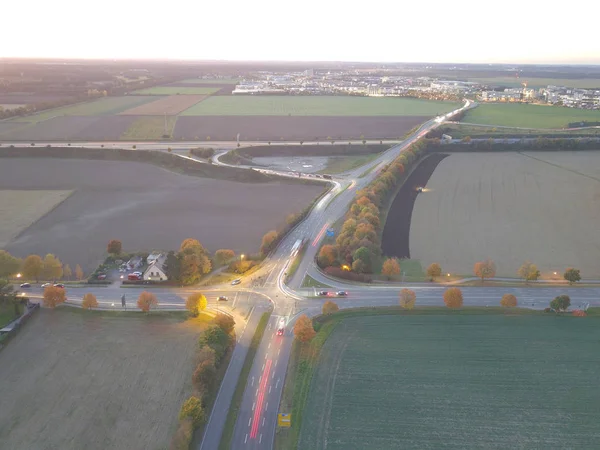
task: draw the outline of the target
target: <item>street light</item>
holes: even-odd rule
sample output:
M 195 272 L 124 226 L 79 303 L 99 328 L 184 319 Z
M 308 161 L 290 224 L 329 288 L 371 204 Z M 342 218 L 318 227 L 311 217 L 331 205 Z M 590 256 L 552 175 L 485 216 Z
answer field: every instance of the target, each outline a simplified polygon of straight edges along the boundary
M 16 276 L 16 278 L 21 278 L 22 274 L 21 273 L 17 273 Z
M 240 255 L 240 260 L 242 261 L 244 259 L 245 255 L 243 254 Z

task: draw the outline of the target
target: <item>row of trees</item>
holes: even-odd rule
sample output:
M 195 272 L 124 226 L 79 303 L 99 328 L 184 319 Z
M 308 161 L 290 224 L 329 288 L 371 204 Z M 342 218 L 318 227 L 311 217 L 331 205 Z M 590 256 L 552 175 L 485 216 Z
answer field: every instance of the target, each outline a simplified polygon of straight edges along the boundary
M 43 258 L 38 255 L 30 255 L 22 260 L 13 256 L 4 250 L 0 250 L 0 278 L 5 278 L 14 277 L 19 272 L 24 279 L 39 281 L 40 279 L 51 280 L 70 279 L 74 276 L 76 280 L 81 280 L 85 277 L 82 268 L 78 265 L 76 265 L 74 272 L 68 264 L 63 264 L 58 257 L 52 254 L 48 254 Z
M 487 278 L 493 278 L 496 274 L 496 265 L 492 260 L 488 259 L 486 260 L 475 263 L 474 268 L 474 274 L 481 279 L 482 283 Z M 517 271 L 517 275 L 526 282 L 538 280 L 541 274 L 539 270 L 535 264 L 527 261 L 521 265 Z M 571 284 L 581 280 L 580 270 L 573 268 L 567 268 L 562 277 Z

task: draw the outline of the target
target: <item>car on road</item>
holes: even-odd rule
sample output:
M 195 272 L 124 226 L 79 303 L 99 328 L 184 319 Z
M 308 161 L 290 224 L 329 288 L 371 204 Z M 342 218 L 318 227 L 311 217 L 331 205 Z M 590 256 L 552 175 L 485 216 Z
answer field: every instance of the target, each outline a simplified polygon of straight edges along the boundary
M 22 283 L 21 285 L 20 283 L 20 288 L 31 288 L 31 284 L 29 283 Z
M 52 286 L 59 288 L 63 288 L 64 290 L 65 286 L 65 285 L 61 283 L 57 283 Z
M 99 280 L 105 280 L 107 277 L 107 275 L 103 273 L 99 274 L 97 276 L 98 281 Z
M 228 301 L 228 298 L 224 296 L 219 296 L 218 299 L 218 301 Z
M 278 324 L 277 335 L 280 336 L 284 335 L 285 328 L 286 322 L 284 318 L 281 318 Z
M 327 291 L 322 291 L 318 292 L 318 295 L 321 296 L 328 296 L 329 294 L 329 292 Z
M 52 286 L 52 283 L 45 283 L 40 286 L 43 288 L 47 287 Z
M 231 284 L 232 285 L 237 285 L 241 283 L 241 279 L 236 279 L 232 281 Z
M 335 294 L 339 297 L 342 296 L 346 296 L 349 294 L 345 291 L 339 291 Z

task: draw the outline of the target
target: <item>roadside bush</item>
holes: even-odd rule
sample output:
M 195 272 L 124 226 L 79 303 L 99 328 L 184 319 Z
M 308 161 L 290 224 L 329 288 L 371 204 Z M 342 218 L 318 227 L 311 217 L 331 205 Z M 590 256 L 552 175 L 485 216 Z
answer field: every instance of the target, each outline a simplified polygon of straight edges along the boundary
M 199 363 L 193 375 L 192 379 L 193 383 L 197 385 L 206 387 L 206 391 L 211 388 L 216 378 L 216 369 L 214 365 L 211 361 L 206 360 Z
M 574 310 L 572 313 L 573 316 L 578 317 L 585 317 L 587 315 L 585 311 L 581 310 L 577 309 L 579 310 Z
M 204 423 L 205 419 L 205 412 L 203 409 L 201 401 L 196 396 L 192 396 L 186 400 L 182 406 L 179 415 L 179 419 L 182 421 L 187 418 L 191 419 L 194 426 L 196 427 L 200 426 Z
M 181 420 L 178 428 L 173 438 L 169 447 L 170 450 L 189 450 L 192 440 L 194 429 L 193 420 L 189 417 L 187 417 Z
M 500 304 L 504 307 L 516 307 L 517 305 L 517 297 L 512 294 L 506 294 L 501 298 Z
M 241 261 L 237 260 L 230 263 L 227 270 L 233 273 L 241 274 L 245 273 L 257 265 L 258 265 L 258 261 L 250 260 L 248 258 Z
M 235 320 L 231 316 L 224 314 L 219 313 L 214 319 L 213 323 L 219 327 L 225 332 L 229 334 L 233 331 L 235 324 Z
M 215 355 L 215 364 L 218 365 L 224 356 L 231 342 L 231 336 L 218 326 L 212 326 L 204 332 L 204 333 L 199 339 L 199 345 L 201 348 L 206 345 L 214 351 Z
M 190 150 L 191 154 L 200 158 L 208 159 L 215 155 L 215 150 L 212 148 L 204 148 L 198 147 L 200 148 L 195 148 Z
M 328 275 L 334 277 L 353 281 L 367 283 L 372 283 L 372 276 L 368 274 L 360 274 L 350 271 L 346 271 L 339 267 L 330 266 L 326 268 L 324 272 Z
M 463 297 L 461 289 L 456 287 L 451 287 L 453 288 L 449 288 L 444 292 L 443 297 L 444 302 L 448 308 L 458 308 L 462 307 L 463 303 Z

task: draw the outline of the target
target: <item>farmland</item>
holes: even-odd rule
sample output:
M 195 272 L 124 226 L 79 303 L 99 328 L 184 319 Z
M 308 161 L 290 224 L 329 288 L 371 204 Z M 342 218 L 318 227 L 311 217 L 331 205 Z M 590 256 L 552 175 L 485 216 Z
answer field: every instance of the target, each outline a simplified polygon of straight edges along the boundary
M 188 87 L 166 86 L 159 86 L 150 88 L 138 90 L 133 93 L 135 95 L 209 95 L 217 91 L 219 88 L 205 87 Z
M 131 162 L 60 159 L 3 158 L 0 164 L 0 189 L 75 190 L 71 196 L 5 246 L 13 255 L 24 256 L 33 253 L 39 254 L 54 253 L 64 262 L 72 265 L 79 264 L 88 272 L 103 258 L 108 240 L 116 238 L 122 240 L 124 248 L 129 251 L 139 251 L 154 248 L 169 250 L 178 248 L 182 240 L 189 237 L 197 238 L 211 253 L 220 248 L 230 248 L 240 253 L 249 253 L 257 251 L 264 233 L 284 223 L 287 215 L 301 211 L 322 191 L 322 186 L 291 184 L 280 182 L 250 184 L 180 175 L 148 164 Z
M 127 317 L 106 315 L 102 313 L 77 311 L 61 308 L 55 311 L 41 310 L 0 354 L 0 394 L 3 406 L 0 411 L 0 441 L 5 449 L 33 449 L 50 448 L 73 449 L 144 449 L 167 448 L 177 425 L 177 414 L 184 399 L 191 390 L 191 377 L 197 338 L 201 329 L 173 317 L 136 315 Z
M 534 128 L 565 128 L 570 123 L 582 121 L 600 121 L 600 111 L 595 111 L 553 106 L 537 105 L 515 104 L 481 104 L 476 108 L 469 110 L 462 122 L 489 125 Z
M 9 243 L 11 239 L 17 235 L 56 206 L 65 200 L 71 193 L 71 191 L 65 190 L 0 190 L 0 248 Z
M 469 81 L 492 85 L 511 87 L 522 87 L 522 83 L 526 82 L 528 88 L 536 88 L 547 87 L 548 85 L 572 87 L 575 88 L 600 88 L 600 79 L 575 79 L 553 78 L 538 78 L 530 77 L 526 79 L 513 77 L 472 78 L 468 77 Z
M 416 116 L 430 116 L 449 111 L 461 105 L 455 103 L 403 98 L 380 98 L 341 96 L 216 96 L 207 99 L 183 112 L 183 116 L 243 116 L 247 115 L 270 116 Z
M 153 115 L 160 116 L 165 114 L 168 115 L 176 115 L 207 97 L 203 95 L 187 95 L 181 96 L 173 95 L 160 98 L 158 100 L 135 107 L 124 111 L 119 114 L 124 115 Z
M 434 261 L 440 263 L 444 271 L 457 274 L 472 274 L 473 263 L 491 257 L 496 263 L 498 276 L 516 277 L 516 270 L 527 260 L 535 263 L 543 274 L 547 275 L 554 271 L 561 273 L 568 267 L 579 268 L 584 278 L 600 278 L 596 255 L 600 250 L 600 236 L 597 231 L 600 214 L 600 152 L 547 152 L 484 154 L 453 154 L 440 162 L 427 183 L 428 191 L 417 196 L 410 224 L 410 257 L 421 261 L 425 267 Z
M 119 138 L 123 140 L 160 139 L 163 138 L 165 134 L 165 118 L 160 116 L 146 116 L 136 118 L 127 129 Z M 166 120 L 166 134 L 171 137 L 177 117 L 175 116 L 168 116 Z
M 600 392 L 596 387 L 600 381 L 597 369 L 600 358 L 595 350 L 600 334 L 597 318 L 580 319 L 568 317 L 529 315 L 425 315 L 412 314 L 348 318 L 339 324 L 324 345 L 312 380 L 307 404 L 304 412 L 298 448 L 326 449 L 456 448 L 593 448 L 598 437 L 597 424 L 600 419 Z
M 237 84 L 239 81 L 239 79 L 233 78 L 218 78 L 210 79 L 193 78 L 189 79 L 185 79 L 178 82 L 170 84 L 175 85 L 180 83 L 185 84 L 196 84 L 200 85 L 207 84 L 211 85 L 214 84 L 225 84 L 223 85 Z

